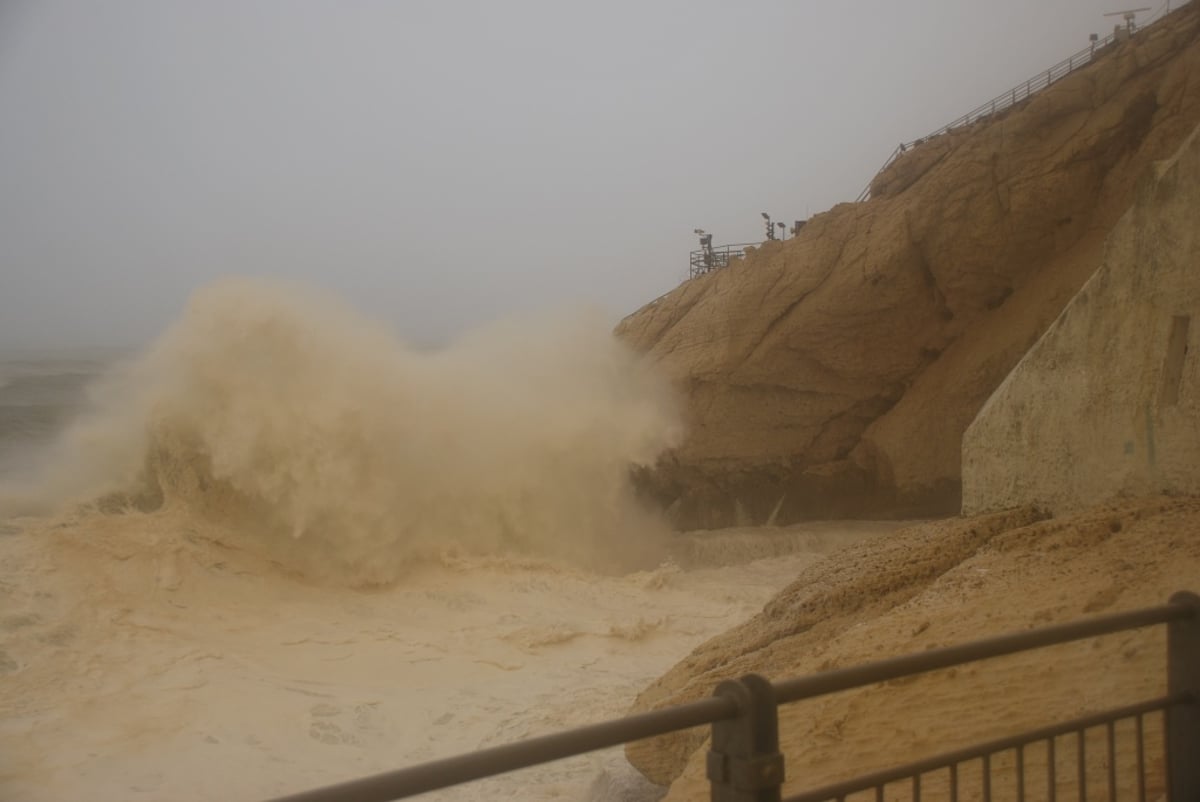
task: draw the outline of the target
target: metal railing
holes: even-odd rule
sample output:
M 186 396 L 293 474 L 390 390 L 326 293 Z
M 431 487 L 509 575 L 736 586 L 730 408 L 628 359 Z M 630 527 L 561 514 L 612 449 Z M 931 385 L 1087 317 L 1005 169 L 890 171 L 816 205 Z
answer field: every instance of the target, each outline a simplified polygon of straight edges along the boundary
M 888 167 L 902 154 L 914 147 L 957 128 L 972 124 L 1014 106 L 1069 74 L 1091 63 L 1099 51 L 1120 38 L 1133 35 L 1114 31 L 1064 60 L 1024 82 L 986 102 L 926 136 L 899 145 L 889 156 L 857 198 L 856 202 L 869 200 L 874 179 Z M 1156 22 L 1172 10 L 1168 1 L 1159 13 L 1141 25 L 1137 30 L 1142 31 Z
M 960 117 L 925 136 L 899 145 L 889 156 L 857 198 L 856 203 L 869 199 L 874 178 L 890 166 L 900 155 L 930 139 L 940 136 L 954 129 L 973 124 L 1016 105 L 1074 71 L 1092 62 L 1096 52 L 1114 41 L 1117 35 L 1113 33 L 1035 76 L 973 109 Z
M 689 255 L 689 278 L 694 278 L 717 269 L 728 266 L 731 260 L 742 258 L 745 254 L 746 248 L 757 247 L 762 243 L 741 243 L 717 246 L 712 248 L 691 251 Z
M 703 725 L 713 725 L 706 767 L 714 802 L 780 802 L 785 772 L 778 736 L 778 705 L 785 704 L 987 659 L 1158 624 L 1167 624 L 1167 694 L 1162 696 L 822 787 L 789 798 L 786 802 L 844 801 L 848 794 L 874 789 L 876 801 L 882 800 L 885 784 L 910 778 L 913 802 L 920 802 L 922 776 L 933 771 L 948 770 L 951 802 L 958 800 L 959 765 L 967 761 L 982 759 L 983 801 L 990 802 L 991 756 L 1015 749 L 1019 800 L 1024 800 L 1024 747 L 1044 740 L 1049 751 L 1047 800 L 1057 796 L 1054 751 L 1058 737 L 1077 735 L 1078 799 L 1086 799 L 1086 730 L 1106 727 L 1110 800 L 1115 799 L 1115 722 L 1131 718 L 1136 721 L 1139 802 L 1146 802 L 1144 740 L 1144 716 L 1161 710 L 1165 718 L 1166 786 L 1170 802 L 1200 801 L 1200 596 L 1180 591 L 1166 605 L 1071 622 L 773 683 L 756 674 L 720 683 L 711 698 L 402 769 L 281 798 L 275 802 L 386 802 L 638 740 Z

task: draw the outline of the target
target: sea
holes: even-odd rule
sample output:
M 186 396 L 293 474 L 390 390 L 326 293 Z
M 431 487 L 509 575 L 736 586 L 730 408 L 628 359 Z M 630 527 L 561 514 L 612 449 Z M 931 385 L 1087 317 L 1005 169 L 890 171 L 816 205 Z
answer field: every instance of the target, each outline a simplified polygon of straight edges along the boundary
M 134 353 L 130 348 L 0 349 L 0 480 L 13 480 L 32 471 L 31 461 L 44 452 L 58 434 L 86 408 L 88 387 L 108 370 Z
M 409 348 L 384 327 L 318 292 L 256 280 L 227 280 L 198 293 L 177 323 L 144 349 L 0 353 L 0 799 L 24 802 L 265 799 L 622 716 L 651 684 L 705 641 L 753 616 L 803 569 L 840 545 L 885 533 L 896 524 L 843 522 L 786 529 L 674 534 L 659 514 L 641 507 L 629 485 L 629 464 L 648 464 L 681 437 L 679 406 L 664 378 L 612 339 L 607 321 L 572 315 L 496 324 L 437 350 Z M 438 792 L 438 800 L 510 799 L 644 802 L 662 797 L 617 748 Z

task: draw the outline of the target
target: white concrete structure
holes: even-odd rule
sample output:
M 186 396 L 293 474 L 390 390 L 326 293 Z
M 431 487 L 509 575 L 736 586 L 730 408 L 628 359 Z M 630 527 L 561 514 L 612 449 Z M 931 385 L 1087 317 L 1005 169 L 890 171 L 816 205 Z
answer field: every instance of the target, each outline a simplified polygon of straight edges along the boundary
M 1200 493 L 1200 134 L 1197 128 L 1173 158 L 1157 164 L 1140 186 L 1133 206 L 1110 235 L 1101 267 L 996 391 L 963 435 L 963 512 L 969 514 L 1033 503 L 1056 512 L 1097 504 L 1116 497 L 1166 493 Z

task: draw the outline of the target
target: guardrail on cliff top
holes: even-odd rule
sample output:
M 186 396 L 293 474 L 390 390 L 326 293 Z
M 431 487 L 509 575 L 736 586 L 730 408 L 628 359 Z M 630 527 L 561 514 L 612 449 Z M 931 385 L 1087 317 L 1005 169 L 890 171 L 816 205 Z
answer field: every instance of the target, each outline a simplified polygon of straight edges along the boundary
M 947 770 L 950 802 L 959 799 L 959 765 L 969 761 L 981 761 L 982 800 L 992 802 L 992 757 L 1013 751 L 1017 802 L 1024 802 L 1026 785 L 1025 747 L 1042 741 L 1047 745 L 1046 789 L 1048 802 L 1057 798 L 1055 747 L 1059 737 L 1075 734 L 1078 800 L 1087 800 L 1086 730 L 1106 728 L 1107 799 L 1116 802 L 1116 721 L 1135 721 L 1138 802 L 1146 802 L 1145 716 L 1162 711 L 1165 719 L 1165 786 L 1171 802 L 1200 801 L 1200 596 L 1180 591 L 1165 605 L 1070 622 L 773 683 L 756 674 L 722 682 L 707 699 L 441 760 L 281 798 L 274 802 L 387 802 L 650 737 L 708 724 L 713 728 L 706 766 L 713 802 L 780 802 L 785 772 L 778 736 L 778 705 L 784 704 L 996 657 L 1159 624 L 1167 624 L 1166 695 L 962 749 L 819 788 L 789 798 L 786 802 L 844 802 L 848 795 L 874 789 L 876 802 L 882 802 L 886 784 L 910 779 L 912 802 L 920 802 L 922 776 Z
M 1039 74 L 986 102 L 933 132 L 910 142 L 900 144 L 889 156 L 857 198 L 856 203 L 869 199 L 874 178 L 889 166 L 900 154 L 933 138 L 984 119 L 1012 107 L 1074 71 L 1092 62 L 1097 51 L 1112 43 L 1118 38 L 1118 34 L 1114 32 Z
M 1011 107 L 1078 69 L 1092 62 L 1098 51 L 1124 37 L 1136 35 L 1136 31 L 1127 33 L 1118 29 L 1102 38 L 1045 71 L 1001 94 L 924 137 L 899 145 L 889 156 L 857 198 L 856 203 L 869 199 L 873 180 L 900 155 L 911 148 L 957 128 L 972 124 Z M 1168 0 L 1153 17 L 1139 26 L 1137 31 L 1144 30 L 1175 10 L 1192 1 L 1186 0 L 1173 10 Z
M 743 257 L 747 248 L 758 247 L 762 244 L 755 241 L 755 243 L 742 243 L 723 245 L 710 248 L 691 251 L 689 255 L 689 278 L 694 278 L 714 270 L 728 266 L 731 260 Z

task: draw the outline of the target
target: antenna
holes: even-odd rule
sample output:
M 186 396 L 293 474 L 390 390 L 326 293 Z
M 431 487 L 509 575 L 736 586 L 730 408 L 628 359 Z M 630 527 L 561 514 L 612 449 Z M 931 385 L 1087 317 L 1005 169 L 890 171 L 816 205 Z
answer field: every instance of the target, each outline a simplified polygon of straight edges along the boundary
M 1151 7 L 1142 7 L 1144 8 L 1130 9 L 1106 13 L 1102 15 L 1106 17 L 1117 16 L 1122 16 L 1125 20 L 1128 32 L 1131 34 L 1136 30 L 1135 19 L 1136 14 L 1140 12 L 1151 11 Z

